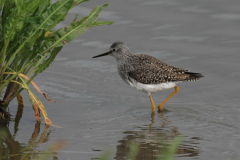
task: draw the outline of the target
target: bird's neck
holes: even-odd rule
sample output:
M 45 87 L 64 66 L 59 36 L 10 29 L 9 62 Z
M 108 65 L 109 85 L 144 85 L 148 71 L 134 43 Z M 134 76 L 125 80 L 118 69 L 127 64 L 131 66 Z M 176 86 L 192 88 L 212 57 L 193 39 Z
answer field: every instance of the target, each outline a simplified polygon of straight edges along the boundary
M 117 57 L 116 59 L 118 63 L 128 63 L 129 59 L 131 59 L 131 56 L 133 55 L 129 54 L 125 54 L 121 55 L 121 57 Z

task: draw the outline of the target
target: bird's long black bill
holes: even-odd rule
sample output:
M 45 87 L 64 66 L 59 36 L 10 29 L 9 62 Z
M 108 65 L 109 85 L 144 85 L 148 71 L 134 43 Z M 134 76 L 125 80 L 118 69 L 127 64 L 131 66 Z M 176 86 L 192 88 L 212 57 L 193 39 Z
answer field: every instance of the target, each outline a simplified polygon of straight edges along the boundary
M 92 57 L 95 58 L 105 56 L 110 55 L 108 54 L 112 53 L 112 51 L 108 51 L 108 52 Z

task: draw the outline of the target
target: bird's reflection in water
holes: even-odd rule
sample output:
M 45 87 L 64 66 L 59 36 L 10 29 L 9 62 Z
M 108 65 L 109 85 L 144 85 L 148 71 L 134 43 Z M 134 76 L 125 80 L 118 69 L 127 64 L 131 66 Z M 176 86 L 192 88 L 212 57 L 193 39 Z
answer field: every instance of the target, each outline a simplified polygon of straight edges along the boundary
M 12 135 L 10 131 L 9 130 L 9 126 L 6 124 L 0 124 L 0 149 L 1 147 L 0 155 L 0 159 L 3 160 L 7 160 L 34 159 L 38 159 L 41 154 L 44 154 L 44 151 L 37 150 L 38 145 L 42 143 L 46 143 L 48 141 L 51 131 L 48 131 L 48 130 L 50 126 L 45 126 L 44 130 L 39 137 L 40 129 L 40 123 L 37 122 L 34 127 L 34 130 L 32 136 L 28 142 L 27 144 L 23 143 L 19 143 L 19 142 L 15 140 L 16 135 L 17 135 L 19 123 L 21 119 L 23 111 L 24 106 L 20 105 L 19 104 L 17 113 L 15 118 L 14 131 Z M 54 159 L 59 159 L 55 156 L 53 156 Z M 54 153 L 49 153 L 52 154 L 56 154 L 56 152 L 52 152 Z
M 153 159 L 157 159 L 157 158 L 161 152 L 161 150 L 166 149 L 166 148 L 179 133 L 178 128 L 173 126 L 170 126 L 170 122 L 168 119 L 167 115 L 168 111 L 166 109 L 165 111 L 156 113 L 151 113 L 151 124 L 142 127 L 138 127 L 139 131 L 127 131 L 123 132 L 125 135 L 122 140 L 118 141 L 117 150 L 116 154 L 115 159 L 120 160 L 124 159 L 124 157 L 127 157 L 129 153 L 129 147 L 132 142 L 137 142 L 139 145 L 139 152 L 137 156 L 137 160 L 147 159 L 148 160 Z M 198 144 L 197 139 L 193 139 L 189 138 L 192 140 L 188 141 L 184 141 L 184 144 L 183 142 L 179 145 L 176 153 L 178 157 L 191 157 L 196 156 L 200 153 L 198 146 L 195 146 Z M 136 127 L 135 130 L 137 130 Z M 160 120 L 160 125 L 159 123 Z
M 164 127 L 168 125 L 169 123 L 169 121 L 168 121 L 166 116 L 163 115 L 165 114 L 169 111 L 166 109 L 162 110 L 164 111 L 158 111 L 159 117 L 162 121 L 161 124 L 162 127 Z M 155 112 L 152 112 L 151 115 L 151 125 L 150 123 L 149 127 L 150 125 L 149 130 L 151 130 L 151 128 L 155 122 L 154 119 L 155 121 Z

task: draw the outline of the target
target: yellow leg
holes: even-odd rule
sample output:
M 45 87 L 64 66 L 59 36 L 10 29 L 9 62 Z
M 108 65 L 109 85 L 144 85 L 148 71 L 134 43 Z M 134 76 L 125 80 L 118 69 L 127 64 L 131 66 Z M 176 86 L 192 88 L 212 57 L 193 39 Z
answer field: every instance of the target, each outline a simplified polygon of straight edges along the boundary
M 158 109 L 163 110 L 163 105 L 173 96 L 178 92 L 180 88 L 177 86 L 173 87 L 175 88 L 175 91 L 165 100 L 158 106 Z
M 151 102 L 152 108 L 152 112 L 156 111 L 155 110 L 155 105 L 152 98 L 151 94 L 149 94 L 149 97 Z

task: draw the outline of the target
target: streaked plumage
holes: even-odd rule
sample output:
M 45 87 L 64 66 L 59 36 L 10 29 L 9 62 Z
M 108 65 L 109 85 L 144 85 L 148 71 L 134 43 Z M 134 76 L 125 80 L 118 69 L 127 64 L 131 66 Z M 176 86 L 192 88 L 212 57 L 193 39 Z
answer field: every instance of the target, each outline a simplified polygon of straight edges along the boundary
M 111 55 L 117 60 L 118 68 L 118 73 L 126 83 L 135 88 L 143 91 L 148 93 L 150 97 L 152 104 L 152 108 L 154 112 L 155 106 L 153 102 L 151 97 L 151 93 L 173 88 L 175 87 L 176 91 L 176 94 L 179 89 L 175 84 L 185 81 L 195 81 L 204 76 L 199 73 L 193 73 L 188 70 L 183 69 L 171 66 L 159 60 L 154 57 L 147 55 L 140 54 L 136 55 L 132 54 L 125 43 L 121 42 L 115 42 L 110 46 L 110 51 L 92 58 L 95 58 L 107 55 Z M 159 109 L 161 109 L 165 102 L 159 105 L 162 105 Z M 175 93 L 174 94 L 170 96 L 173 96 Z

